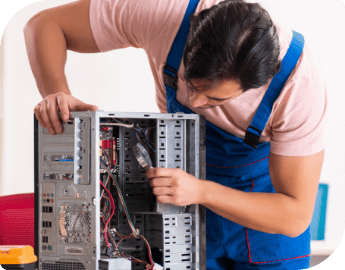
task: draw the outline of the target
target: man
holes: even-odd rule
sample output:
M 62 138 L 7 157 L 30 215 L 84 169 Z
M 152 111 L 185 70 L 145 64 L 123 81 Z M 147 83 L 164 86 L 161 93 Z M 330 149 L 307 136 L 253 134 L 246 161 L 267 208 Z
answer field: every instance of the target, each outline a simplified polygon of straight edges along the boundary
M 308 227 L 312 216 L 324 154 L 325 136 L 326 95 L 321 66 L 305 44 L 302 36 L 272 21 L 266 11 L 259 4 L 250 4 L 243 1 L 196 0 L 146 0 L 82 0 L 42 12 L 30 20 L 25 29 L 25 37 L 31 66 L 43 99 L 35 108 L 35 113 L 40 123 L 52 134 L 62 132 L 57 111 L 66 121 L 70 111 L 83 110 L 98 110 L 96 106 L 84 103 L 71 95 L 64 73 L 67 49 L 87 53 L 105 51 L 131 46 L 146 49 L 155 81 L 158 106 L 162 112 L 193 112 L 205 115 L 207 122 L 207 180 L 200 180 L 178 169 L 155 168 L 148 171 L 147 175 L 159 202 L 178 205 L 201 204 L 207 206 L 207 269 L 299 269 L 308 268 L 310 251 L 310 233 Z M 194 12 L 186 44 L 181 37 L 190 13 Z

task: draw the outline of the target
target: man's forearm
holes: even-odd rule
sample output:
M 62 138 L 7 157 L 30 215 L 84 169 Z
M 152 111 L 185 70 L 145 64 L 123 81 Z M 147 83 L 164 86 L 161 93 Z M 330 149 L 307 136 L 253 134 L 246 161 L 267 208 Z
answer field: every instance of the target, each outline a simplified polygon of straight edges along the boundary
M 27 23 L 24 29 L 24 34 L 27 52 L 31 68 L 35 78 L 39 90 L 43 98 L 51 94 L 59 92 L 63 92 L 67 94 L 70 94 L 64 72 L 65 62 L 66 64 L 67 49 L 66 40 L 63 32 L 57 24 L 49 20 L 43 14 L 38 14 Z
M 297 215 L 299 205 L 295 199 L 286 195 L 277 193 L 269 193 L 245 192 L 226 187 L 211 181 L 203 181 L 202 184 L 203 193 L 202 204 L 219 215 L 243 226 L 268 233 L 283 234 L 292 237 L 296 237 L 305 230 L 305 218 Z

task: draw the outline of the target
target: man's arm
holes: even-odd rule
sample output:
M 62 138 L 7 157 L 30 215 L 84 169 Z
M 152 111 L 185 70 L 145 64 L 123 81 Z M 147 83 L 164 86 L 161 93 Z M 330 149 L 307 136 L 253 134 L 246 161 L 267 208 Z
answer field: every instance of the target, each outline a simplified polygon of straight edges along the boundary
M 84 53 L 90 53 L 99 52 L 91 31 L 89 17 L 89 10 L 90 0 L 81 0 L 65 5 L 42 11 L 29 20 L 24 29 L 24 34 L 27 51 L 31 67 L 39 90 L 44 100 L 35 107 L 35 113 L 42 126 L 53 129 L 53 133 L 61 131 L 61 126 L 58 118 L 57 111 L 61 112 L 63 120 L 68 120 L 69 110 L 93 110 L 98 108 L 95 106 L 89 105 L 73 98 L 67 84 L 64 69 L 68 50 Z
M 271 179 L 276 193 L 245 192 L 226 187 L 211 181 L 204 180 L 200 180 L 180 170 L 176 169 L 155 168 L 147 171 L 147 177 L 151 179 L 151 185 L 153 188 L 153 192 L 157 197 L 157 201 L 164 203 L 169 203 L 177 205 L 186 205 L 199 203 L 204 205 L 214 212 L 234 222 L 249 228 L 268 233 L 281 234 L 291 237 L 296 237 L 306 230 L 311 220 L 318 188 L 320 175 L 324 156 L 324 151 L 310 156 L 302 157 L 291 157 L 279 156 L 271 153 L 269 159 L 269 166 Z

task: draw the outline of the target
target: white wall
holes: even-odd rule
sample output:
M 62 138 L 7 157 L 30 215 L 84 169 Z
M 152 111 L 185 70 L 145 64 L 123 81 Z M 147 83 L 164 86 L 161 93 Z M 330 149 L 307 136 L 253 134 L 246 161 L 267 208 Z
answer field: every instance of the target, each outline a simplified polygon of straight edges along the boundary
M 319 243 L 312 243 L 313 251 L 330 252 L 337 247 L 343 235 L 345 220 L 345 176 L 345 140 L 344 127 L 345 119 L 344 92 L 345 34 L 345 4 L 337 0 L 260 0 L 259 2 L 266 8 L 273 18 L 278 20 L 304 35 L 309 46 L 318 56 L 323 66 L 328 86 L 329 110 L 329 140 L 320 182 L 330 184 L 326 229 L 326 240 Z M 63 0 L 37 2 L 22 9 L 7 25 L 0 50 L 0 70 L 3 63 L 2 93 L 0 97 L 1 139 L 0 195 L 33 192 L 33 108 L 41 99 L 36 87 L 29 65 L 26 54 L 22 29 L 27 20 L 40 10 L 73 1 Z M 131 48 L 102 54 L 86 55 L 69 52 L 66 72 L 71 91 L 77 97 L 86 102 L 98 105 L 100 109 L 118 111 L 158 111 L 155 101 L 153 80 L 144 51 Z M 19 5 L 7 7 L 4 0 L 0 2 L 0 30 L 4 29 L 7 23 L 17 10 L 35 1 L 31 0 L 12 0 Z
M 3 127 L 2 129 L 3 123 L 3 88 L 4 90 L 3 80 L 4 76 L 3 75 L 3 69 L 4 71 L 3 64 L 4 46 L 2 45 L 2 41 L 0 38 L 0 151 L 0 197 L 2 193 L 2 179 L 1 175 L 2 171 L 3 149 L 2 150 L 3 138 Z M 0 24 L 0 30 L 2 25 L 3 24 Z M 0 5 L 0 9 L 1 11 L 1 7 Z M 0 33 L 2 33 L 1 30 Z M 1 13 L 0 16 L 1 18 Z
M 3 133 L 3 141 L 2 148 L 3 154 L 0 190 L 3 195 L 16 193 L 33 192 L 33 108 L 41 99 L 34 80 L 27 58 L 22 30 L 27 21 L 40 10 L 70 2 L 70 0 L 57 0 L 36 3 L 21 10 L 10 22 L 7 26 L 3 38 L 3 46 L 4 50 L 3 59 L 4 67 L 3 90 Z M 119 50 L 104 54 L 80 54 L 73 52 L 68 52 L 68 61 L 66 67 L 67 80 L 73 95 L 87 103 L 96 104 L 101 110 L 118 111 L 139 111 L 158 112 L 155 100 L 154 84 L 146 56 L 142 50 L 131 48 L 124 50 Z M 21 171 L 20 177 L 16 172 Z

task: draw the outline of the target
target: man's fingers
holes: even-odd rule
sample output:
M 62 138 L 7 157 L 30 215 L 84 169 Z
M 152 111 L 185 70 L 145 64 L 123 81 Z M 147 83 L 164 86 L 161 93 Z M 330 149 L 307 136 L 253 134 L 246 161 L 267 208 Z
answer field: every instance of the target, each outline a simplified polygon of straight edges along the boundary
M 151 168 L 153 169 L 149 169 L 146 173 L 147 178 L 150 179 L 157 177 L 171 177 L 174 169 L 168 168 Z
M 54 96 L 51 98 L 47 99 L 47 109 L 50 120 L 56 133 L 60 133 L 62 131 L 62 127 L 60 121 L 57 108 L 57 104 L 56 97 Z
M 154 195 L 158 196 L 167 195 L 173 195 L 172 192 L 171 188 L 167 187 L 154 187 L 152 191 Z
M 88 104 L 85 103 L 79 100 L 77 100 L 77 102 L 72 105 L 71 109 L 71 111 L 73 107 L 73 110 L 78 111 L 94 111 L 98 110 L 98 107 L 94 105 Z
M 172 196 L 168 196 L 164 195 L 162 196 L 157 196 L 156 200 L 161 203 L 164 203 L 173 204 L 174 201 Z
M 79 100 L 68 94 L 61 92 L 53 94 L 46 97 L 35 107 L 34 111 L 36 116 L 42 127 L 46 127 L 51 135 L 53 134 L 62 132 L 62 125 L 58 114 L 59 112 L 63 121 L 67 121 L 70 117 L 70 111 L 94 111 L 99 110 L 97 106 L 85 103 Z
M 155 187 L 167 187 L 172 186 L 172 179 L 166 178 L 154 178 L 150 180 L 150 186 L 154 188 Z
M 49 117 L 47 110 L 47 105 L 45 100 L 43 100 L 40 105 L 40 114 L 44 123 L 45 126 L 48 130 L 50 134 L 55 134 L 55 131 Z
M 61 94 L 57 94 L 57 102 L 60 113 L 60 115 L 63 121 L 67 121 L 69 118 L 69 108 L 67 99 L 67 95 L 63 93 L 59 93 Z
M 36 117 L 40 124 L 43 128 L 46 128 L 46 126 L 44 122 L 42 117 L 41 116 L 40 109 L 41 105 L 39 104 L 34 108 L 34 112 Z
M 87 109 L 91 111 L 96 111 L 100 109 L 95 105 L 88 104 L 89 107 L 90 105 L 90 109 Z

